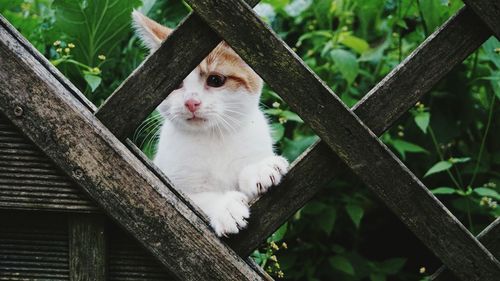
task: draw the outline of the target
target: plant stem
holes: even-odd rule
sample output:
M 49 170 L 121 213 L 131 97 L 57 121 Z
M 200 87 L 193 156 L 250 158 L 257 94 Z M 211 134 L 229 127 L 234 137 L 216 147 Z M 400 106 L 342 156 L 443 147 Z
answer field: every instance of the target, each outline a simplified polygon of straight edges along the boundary
M 480 147 L 479 152 L 474 170 L 469 186 L 473 185 L 478 173 L 479 167 L 483 154 L 487 136 L 489 132 L 492 121 L 494 105 L 495 105 L 496 99 L 494 92 L 492 92 L 491 102 L 490 105 L 488 114 L 488 118 L 484 134 L 483 135 Z
M 469 230 L 470 230 L 472 234 L 476 234 L 474 232 L 474 228 L 471 214 L 470 207 L 470 198 L 468 197 L 466 198 L 467 212 L 467 217 L 469 225 Z
M 474 53 L 473 63 L 472 68 L 469 74 L 469 79 L 473 79 L 472 78 L 474 75 L 476 71 L 477 67 L 479 54 L 479 50 L 476 50 Z
M 445 160 L 441 151 L 433 130 L 432 129 L 432 128 L 429 124 L 428 128 L 429 132 L 439 158 L 441 161 L 445 161 Z M 458 182 L 449 169 L 446 171 L 450 178 L 456 186 L 457 188 L 462 189 L 464 188 L 458 183 Z
M 420 2 L 419 0 L 416 0 L 419 13 L 420 19 L 421 17 L 422 24 L 424 31 L 426 37 L 428 37 L 429 33 L 428 30 L 423 14 L 421 7 Z

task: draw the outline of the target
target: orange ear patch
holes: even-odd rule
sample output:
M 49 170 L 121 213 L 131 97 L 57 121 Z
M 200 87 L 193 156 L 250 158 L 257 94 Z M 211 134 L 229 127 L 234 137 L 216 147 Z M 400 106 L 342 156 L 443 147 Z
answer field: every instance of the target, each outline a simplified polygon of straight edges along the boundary
M 151 19 L 139 12 L 134 10 L 132 14 L 134 26 L 140 37 L 151 49 L 155 49 L 172 33 L 172 29 L 162 25 Z

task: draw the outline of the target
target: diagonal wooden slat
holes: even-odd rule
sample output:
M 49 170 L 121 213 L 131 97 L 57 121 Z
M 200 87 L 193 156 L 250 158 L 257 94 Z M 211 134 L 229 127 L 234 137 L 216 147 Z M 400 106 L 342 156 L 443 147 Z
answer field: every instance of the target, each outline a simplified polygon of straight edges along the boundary
M 0 24 L 0 109 L 13 123 L 69 176 L 115 220 L 117 221 L 137 239 L 181 280 L 260 280 L 268 278 L 253 268 L 222 243 L 202 220 L 150 171 L 118 140 L 95 117 L 52 72 L 48 71 L 46 61 L 40 63 L 39 56 L 33 56 L 20 42 L 20 35 L 1 18 Z
M 446 74 L 473 52 L 492 34 L 477 16 L 469 8 L 463 8 L 431 35 L 395 69 L 366 95 L 366 97 L 356 104 L 353 109 L 359 117 L 376 135 L 380 135 L 405 113 Z M 240 255 L 250 254 L 258 245 L 268 237 L 287 219 L 314 196 L 318 191 L 335 177 L 345 171 L 346 167 L 331 151 L 324 142 L 318 142 L 305 152 L 296 160 L 282 183 L 263 196 L 251 206 L 251 215 L 248 227 L 228 241 L 229 245 Z
M 427 189 L 378 139 L 330 90 L 257 16 L 246 3 L 240 0 L 186 0 L 191 6 L 215 31 L 221 35 L 246 62 L 274 89 L 280 94 L 293 110 L 297 112 L 336 153 L 402 220 L 454 273 L 464 280 L 496 280 L 500 274 L 500 263 L 467 230 Z
M 491 253 L 496 256 L 497 259 L 500 258 L 500 218 L 498 218 L 493 222 L 480 233 L 477 237 L 485 247 L 489 249 Z M 429 279 L 439 281 L 452 280 L 456 280 L 456 277 L 452 275 L 452 273 L 444 266 L 443 266 L 435 272 Z
M 217 34 L 210 30 L 196 14 L 190 14 L 166 40 L 159 49 L 148 57 L 120 86 L 105 102 L 99 109 L 96 114 L 99 120 L 113 132 L 117 138 L 123 140 L 132 134 L 140 124 L 179 84 L 221 41 Z M 259 0 L 248 0 L 249 4 L 256 5 Z
M 496 0 L 463 0 L 463 2 L 473 10 L 485 23 L 491 30 L 495 35 L 498 40 L 500 40 L 500 1 Z

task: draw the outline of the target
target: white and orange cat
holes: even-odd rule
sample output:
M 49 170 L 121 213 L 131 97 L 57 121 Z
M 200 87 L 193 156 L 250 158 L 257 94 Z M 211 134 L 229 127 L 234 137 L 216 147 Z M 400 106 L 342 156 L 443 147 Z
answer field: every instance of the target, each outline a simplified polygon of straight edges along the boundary
M 157 108 L 165 120 L 161 128 L 157 153 L 153 162 L 164 172 L 177 188 L 183 192 L 208 215 L 212 227 L 219 236 L 235 233 L 246 226 L 250 214 L 248 203 L 257 196 L 265 192 L 272 186 L 278 184 L 288 168 L 287 159 L 274 155 L 270 128 L 264 115 L 259 108 L 259 100 L 263 84 L 262 80 L 226 43 L 220 43 L 184 80 Z M 172 30 L 155 22 L 135 10 L 132 15 L 135 29 L 142 41 L 152 52 L 158 48 Z

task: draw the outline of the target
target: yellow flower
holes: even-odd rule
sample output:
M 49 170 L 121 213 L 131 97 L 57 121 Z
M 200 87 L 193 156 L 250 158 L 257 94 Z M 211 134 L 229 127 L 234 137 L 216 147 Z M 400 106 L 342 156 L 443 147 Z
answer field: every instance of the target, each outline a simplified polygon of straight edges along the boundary
M 57 47 L 56 52 L 61 53 L 62 52 L 62 48 L 58 48 Z
M 70 48 L 65 48 L 64 51 L 66 53 L 70 53 Z
M 75 45 L 73 43 L 69 43 L 68 46 L 70 48 L 75 48 Z
M 101 60 L 105 60 L 106 58 L 106 56 L 102 54 L 97 57 Z
M 58 46 L 62 43 L 61 42 L 60 40 L 56 40 L 53 44 L 54 46 Z
M 97 67 L 93 67 L 95 68 L 92 68 L 92 72 L 96 74 L 98 74 L 102 71 Z
M 272 261 L 276 262 L 277 261 L 277 257 L 274 255 L 272 255 L 269 259 Z
M 286 243 L 284 241 L 281 246 L 282 246 L 283 249 L 287 249 L 288 247 Z
M 419 270 L 420 275 L 421 274 L 424 274 L 426 272 L 426 268 L 425 267 L 421 267 Z

